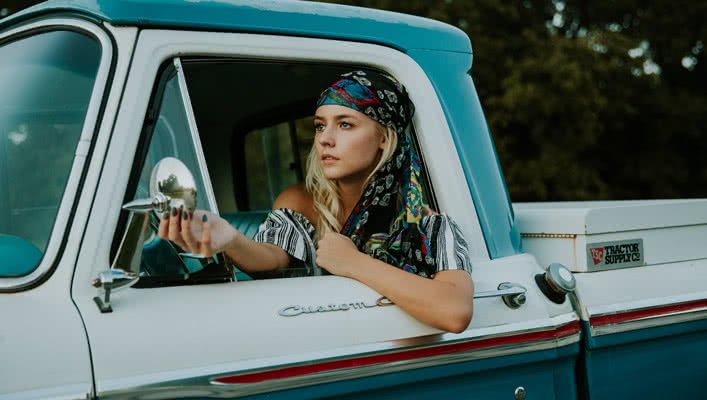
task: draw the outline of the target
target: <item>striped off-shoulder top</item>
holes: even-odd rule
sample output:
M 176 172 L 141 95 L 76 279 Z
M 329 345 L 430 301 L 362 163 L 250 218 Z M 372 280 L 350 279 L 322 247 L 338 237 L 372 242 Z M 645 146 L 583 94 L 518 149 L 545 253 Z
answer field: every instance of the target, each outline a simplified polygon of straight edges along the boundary
M 293 210 L 283 208 L 271 211 L 264 222 L 260 225 L 259 230 L 254 238 L 255 241 L 273 244 L 281 248 L 289 254 L 293 260 L 290 267 L 285 270 L 272 272 L 253 274 L 256 278 L 310 276 L 327 274 L 316 266 L 316 245 L 314 241 L 315 228 L 303 214 Z M 472 268 L 468 252 L 468 246 L 457 224 L 448 216 L 444 214 L 434 214 L 423 217 L 421 227 L 430 240 L 431 253 L 436 255 L 437 272 L 447 270 L 463 270 L 471 273 Z M 433 278 L 421 271 L 420 275 L 429 278 Z

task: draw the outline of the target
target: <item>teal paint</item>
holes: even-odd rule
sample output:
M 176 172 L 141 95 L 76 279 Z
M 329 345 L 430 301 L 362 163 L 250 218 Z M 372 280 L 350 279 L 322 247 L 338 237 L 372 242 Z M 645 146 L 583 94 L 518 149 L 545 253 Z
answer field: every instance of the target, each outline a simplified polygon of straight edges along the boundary
M 117 25 L 134 25 L 144 27 L 173 27 L 181 29 L 193 29 L 261 33 L 339 39 L 381 44 L 404 50 L 414 48 L 425 48 L 469 52 L 471 47 L 469 39 L 464 32 L 450 25 L 430 19 L 386 11 L 322 3 L 287 0 L 269 1 L 243 0 L 238 2 L 219 0 L 199 1 L 149 0 L 58 0 L 40 4 L 6 18 L 0 22 L 0 29 L 21 19 L 51 11 L 62 10 L 77 11 Z
M 510 199 L 492 139 L 472 79 L 467 72 L 471 70 L 472 54 L 423 50 L 412 50 L 408 53 L 423 69 L 432 83 L 440 100 L 464 169 L 466 179 L 473 198 L 490 257 L 493 259 L 520 253 L 520 235 L 516 227 Z

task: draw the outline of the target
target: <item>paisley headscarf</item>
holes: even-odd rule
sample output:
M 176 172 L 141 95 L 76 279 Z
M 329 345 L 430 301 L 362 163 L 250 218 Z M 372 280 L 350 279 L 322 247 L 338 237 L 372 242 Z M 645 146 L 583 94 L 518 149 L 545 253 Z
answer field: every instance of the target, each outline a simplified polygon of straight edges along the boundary
M 317 107 L 331 104 L 344 106 L 363 113 L 385 127 L 394 128 L 398 137 L 398 145 L 392 155 L 374 175 L 341 229 L 340 233 L 350 237 L 359 250 L 391 265 L 422 276 L 431 277 L 436 271 L 435 259 L 430 249 L 430 240 L 421 228 L 423 203 L 420 181 L 420 159 L 406 130 L 414 113 L 414 107 L 402 85 L 389 76 L 371 71 L 353 71 L 342 75 L 338 80 L 323 91 L 317 103 Z

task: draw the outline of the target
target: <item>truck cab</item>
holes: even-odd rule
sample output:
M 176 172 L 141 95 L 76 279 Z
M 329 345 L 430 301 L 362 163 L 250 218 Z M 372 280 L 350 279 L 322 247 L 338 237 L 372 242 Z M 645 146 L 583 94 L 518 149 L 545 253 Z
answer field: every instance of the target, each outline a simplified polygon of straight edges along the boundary
M 694 397 L 707 370 L 699 361 L 707 355 L 707 255 L 703 249 L 707 218 L 706 201 L 557 204 L 511 204 L 472 77 L 471 41 L 461 30 L 433 20 L 382 11 L 306 2 L 147 0 L 60 0 L 44 3 L 0 21 L 0 180 L 4 188 L 0 196 L 0 353 L 5 361 L 0 377 L 0 398 L 361 398 L 465 396 L 488 398 L 584 399 Z M 156 215 L 135 206 L 155 199 L 154 177 L 165 159 L 177 159 L 184 169 L 165 171 L 197 192 L 197 206 L 224 216 L 245 235 L 254 235 L 281 189 L 303 181 L 304 161 L 314 138 L 311 119 L 318 92 L 340 74 L 355 69 L 385 71 L 405 85 L 417 110 L 410 129 L 424 166 L 423 183 L 433 209 L 455 218 L 468 242 L 475 285 L 474 318 L 465 332 L 443 333 L 417 321 L 371 289 L 355 281 L 337 276 L 249 276 L 220 256 L 207 260 L 193 257 L 155 236 Z M 658 371 L 654 363 L 673 366 L 669 371 Z

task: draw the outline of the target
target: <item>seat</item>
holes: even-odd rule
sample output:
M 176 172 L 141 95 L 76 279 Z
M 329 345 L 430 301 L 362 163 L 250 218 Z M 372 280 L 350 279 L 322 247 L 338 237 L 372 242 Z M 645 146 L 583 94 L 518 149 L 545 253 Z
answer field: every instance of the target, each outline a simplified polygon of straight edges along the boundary
M 270 211 L 271 210 L 259 210 L 255 211 L 246 211 L 242 212 L 221 214 L 222 218 L 226 219 L 229 223 L 246 236 L 252 239 L 258 231 L 259 227 L 265 220 Z
M 234 213 L 227 213 L 221 214 L 222 218 L 226 219 L 229 223 L 246 236 L 252 239 L 258 231 L 259 227 L 265 220 L 270 211 L 271 210 L 258 210 L 256 211 L 246 211 Z M 234 267 L 236 279 L 239 281 L 251 280 L 253 278 L 236 267 Z
M 5 277 L 17 277 L 27 275 L 37 267 L 43 256 L 42 251 L 28 241 L 16 236 L 0 234 L 0 276 Z

